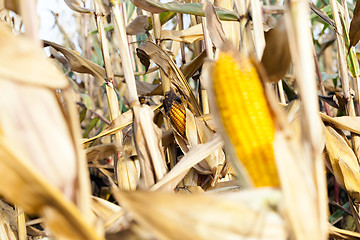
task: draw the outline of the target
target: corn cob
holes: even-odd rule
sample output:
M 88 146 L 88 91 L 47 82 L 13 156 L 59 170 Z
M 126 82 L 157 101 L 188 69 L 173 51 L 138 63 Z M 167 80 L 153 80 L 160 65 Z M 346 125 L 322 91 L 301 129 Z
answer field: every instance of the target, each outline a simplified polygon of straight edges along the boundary
M 164 103 L 165 113 L 171 120 L 172 123 L 175 128 L 180 134 L 182 136 L 185 138 L 186 116 L 185 111 L 185 107 L 180 103 L 180 99 L 178 99 L 173 91 L 168 91 L 165 95 Z
M 275 131 L 274 123 L 268 106 L 263 87 L 256 70 L 251 61 L 243 56 L 236 56 L 230 52 L 220 52 L 219 57 L 215 64 L 213 74 L 213 87 L 220 118 L 225 131 L 233 145 L 238 159 L 242 162 L 256 187 L 265 186 L 279 186 L 279 181 L 276 167 L 273 147 L 273 143 Z

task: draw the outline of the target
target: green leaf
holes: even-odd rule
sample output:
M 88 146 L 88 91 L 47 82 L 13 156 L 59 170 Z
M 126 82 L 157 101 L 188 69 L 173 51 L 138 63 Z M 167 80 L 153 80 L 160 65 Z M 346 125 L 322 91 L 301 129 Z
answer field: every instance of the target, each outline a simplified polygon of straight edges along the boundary
M 83 138 L 86 138 L 91 130 L 94 128 L 99 120 L 99 119 L 100 118 L 96 117 L 92 119 L 89 125 L 86 129 L 83 135 Z
M 135 8 L 135 7 L 130 0 L 127 0 L 126 3 L 126 7 L 127 21 L 129 22 L 130 19 L 132 15 Z
M 338 78 L 338 74 L 332 74 L 334 75 L 328 74 L 325 72 L 321 72 L 321 75 L 322 81 L 326 81 L 330 79 L 335 80 Z
M 87 112 L 87 108 L 86 107 L 82 109 L 80 113 L 79 119 L 80 123 L 84 120 Z
M 339 220 L 341 220 L 345 213 L 345 212 L 340 209 L 339 209 L 335 211 L 336 212 L 332 214 L 329 218 L 329 223 L 332 225 L 336 224 Z M 344 208 L 348 210 L 350 210 L 350 205 L 348 201 L 347 203 L 342 206 Z
M 93 104 L 91 99 L 89 95 L 87 94 L 81 93 L 80 95 L 82 99 L 84 104 L 85 104 L 86 108 L 91 110 L 92 108 L 93 110 Z

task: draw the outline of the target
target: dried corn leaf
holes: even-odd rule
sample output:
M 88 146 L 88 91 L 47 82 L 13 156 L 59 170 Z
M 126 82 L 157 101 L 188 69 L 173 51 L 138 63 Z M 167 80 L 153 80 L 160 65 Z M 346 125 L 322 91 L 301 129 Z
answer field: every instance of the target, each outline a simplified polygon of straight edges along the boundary
M 25 220 L 25 215 L 24 210 L 20 207 L 16 205 L 15 206 L 15 212 L 17 216 L 17 231 L 19 240 L 27 240 L 27 234 Z
M 200 143 L 198 136 L 197 129 L 195 121 L 195 118 L 191 111 L 189 109 L 185 108 L 185 117 L 186 115 L 185 124 L 185 133 L 190 149 Z
M 162 178 L 167 172 L 167 166 L 166 166 L 164 153 L 162 149 L 161 138 L 161 131 L 153 122 L 153 112 L 148 105 L 144 105 L 140 106 L 140 104 L 133 106 L 134 120 L 134 125 L 133 125 L 136 147 L 138 153 L 138 157 L 140 162 L 143 185 L 142 187 L 146 189 L 150 188 L 154 183 Z
M 130 0 L 134 5 L 147 11 L 154 13 L 159 13 L 167 11 L 170 11 L 178 13 L 188 14 L 200 16 L 205 16 L 203 9 L 203 5 L 198 3 L 182 3 L 174 1 L 169 3 L 163 3 L 153 0 Z M 216 12 L 221 20 L 234 21 L 238 21 L 239 17 L 236 13 L 225 10 L 221 8 L 215 8 Z
M 215 8 L 208 0 L 207 0 L 205 1 L 204 2 L 204 7 L 203 5 L 206 21 L 206 26 L 208 30 L 211 39 L 214 44 L 217 48 L 220 48 L 223 44 L 225 40 L 225 33 L 223 29 L 222 25 L 216 13 Z
M 169 56 L 163 49 L 157 45 L 149 41 L 144 42 L 137 50 L 137 54 L 141 61 L 145 66 L 149 66 L 151 59 L 161 68 L 170 79 L 171 81 L 178 89 L 187 100 L 191 103 L 192 107 L 196 111 L 197 115 L 201 115 L 201 111 L 199 106 L 193 93 L 184 76 L 174 62 Z
M 44 58 L 42 53 L 39 48 L 35 48 L 33 43 L 31 41 L 27 41 L 21 37 L 15 37 L 8 27 L 4 23 L 0 23 L 0 36 L 1 34 L 0 43 L 0 77 L 21 83 L 37 85 L 55 89 L 58 88 L 64 88 L 68 86 L 68 81 L 62 77 L 57 68 L 48 60 Z M 46 71 L 42 70 L 46 69 Z
M 329 232 L 330 236 L 334 238 L 335 239 L 342 239 L 349 240 L 360 239 L 360 234 L 356 232 L 351 231 L 343 229 L 340 229 L 336 227 L 329 224 Z
M 12 0 L 6 0 L 4 1 L 5 7 L 5 8 L 10 10 L 18 14 L 20 13 L 20 1 L 14 0 L 16 1 Z
M 112 121 L 112 123 L 99 134 L 98 135 L 88 139 L 84 140 L 83 139 L 83 144 L 87 147 L 89 143 L 90 143 L 102 137 L 106 136 L 111 135 L 125 128 L 126 127 L 131 125 L 133 121 L 133 113 L 130 109 Z M 151 106 L 151 109 L 154 111 L 160 107 L 161 107 L 161 104 L 156 106 Z
M 353 15 L 354 15 L 350 25 L 349 35 L 350 43 L 348 50 L 350 50 L 351 47 L 356 45 L 360 38 L 360 5 L 359 1 L 356 1 L 355 9 L 354 10 Z
M 191 27 L 184 30 L 179 31 L 173 30 L 162 30 L 161 33 L 161 39 L 166 40 L 170 40 L 188 43 L 192 43 L 196 41 L 204 39 L 203 38 L 203 34 L 201 24 L 197 24 L 197 25 Z
M 17 224 L 17 221 L 15 217 L 14 217 L 16 214 L 14 208 L 8 204 L 1 200 L 0 201 L 0 208 L 4 218 L 5 218 L 5 220 L 10 226 L 14 226 L 14 228 Z
M 86 155 L 88 162 L 94 162 L 98 160 L 102 160 L 111 156 L 115 154 L 115 152 L 119 150 L 116 145 L 115 143 L 109 143 L 107 144 L 103 144 L 91 147 L 86 150 Z
M 105 226 L 105 232 L 108 233 L 117 232 L 124 228 L 124 223 L 127 224 L 125 213 L 122 207 L 98 197 L 93 197 L 92 205 L 92 209 L 96 215 L 100 218 Z
M 92 142 L 99 138 L 113 134 L 121 130 L 130 125 L 131 125 L 132 121 L 133 114 L 131 110 L 128 110 L 128 111 L 122 114 L 117 118 L 113 120 L 111 124 L 99 134 L 98 135 L 91 138 L 87 139 L 83 141 L 83 144 L 87 144 Z
M 314 196 L 317 190 L 315 186 L 313 177 L 308 172 L 303 159 L 304 158 L 303 153 L 300 149 L 298 143 L 294 139 L 289 136 L 285 136 L 283 132 L 278 131 L 275 135 L 274 146 L 277 168 L 281 182 L 281 187 L 283 192 L 285 207 L 284 213 L 288 220 L 292 232 L 297 239 L 322 239 L 319 226 L 323 223 L 319 221 L 317 200 Z
M 335 28 L 335 25 L 334 20 L 333 20 L 324 12 L 316 6 L 313 2 L 309 2 L 310 6 L 310 9 L 321 19 L 326 23 Z
M 0 107 L 2 114 L 0 117 L 0 128 L 2 128 L 2 134 L 12 142 L 16 144 L 17 148 L 28 156 L 30 160 L 51 183 L 63 190 L 70 199 L 75 200 L 75 185 L 77 174 L 76 157 L 69 130 L 56 98 L 54 92 L 45 88 L 39 88 L 19 85 L 9 81 L 4 80 L 0 78 Z
M 264 208 L 257 210 L 253 209 L 247 202 L 243 202 L 227 200 L 222 199 L 219 195 L 203 194 L 196 194 L 192 195 L 184 194 L 176 194 L 156 192 L 123 192 L 115 190 L 114 195 L 125 209 L 132 213 L 136 221 L 143 227 L 154 234 L 161 239 L 197 239 L 287 239 L 287 234 L 284 222 L 278 214 L 268 209 Z
M 152 13 L 161 13 L 167 11 L 155 5 L 151 2 L 140 0 L 131 0 L 132 3 L 137 7 Z
M 338 109 L 343 112 L 346 112 L 346 108 L 347 102 L 343 95 L 343 94 L 337 92 L 333 95 L 326 96 L 318 95 L 319 99 L 325 102 L 331 106 L 337 109 Z
M 265 38 L 266 44 L 261 61 L 261 62 L 265 69 L 268 77 L 271 82 L 276 82 L 280 80 L 284 77 L 288 70 L 290 66 L 291 60 L 288 37 L 287 36 L 286 26 L 283 17 L 281 17 L 274 28 L 265 33 Z
M 118 185 L 120 189 L 132 190 L 136 190 L 137 187 L 139 182 L 140 174 L 140 169 L 137 157 L 136 160 L 130 159 L 130 157 L 126 155 L 125 156 L 120 158 L 116 165 L 116 173 L 118 181 Z
M 69 63 L 70 64 L 71 70 L 81 73 L 87 73 L 92 75 L 98 79 L 100 84 L 104 83 L 104 79 L 106 79 L 105 70 L 104 68 L 91 61 L 81 57 L 79 53 L 73 50 L 69 49 L 66 48 L 56 43 L 44 40 L 44 46 L 50 46 L 60 52 L 65 56 Z
M 231 41 L 234 45 L 235 46 L 239 46 L 241 37 L 241 35 L 240 30 L 241 32 L 240 22 L 231 21 L 223 21 L 221 22 L 225 33 L 225 37 Z M 227 1 L 222 1 L 216 0 L 218 1 L 214 1 L 214 6 L 225 9 L 229 11 L 237 11 L 234 9 L 236 4 L 234 0 Z M 253 17 L 253 14 L 250 15 Z M 240 14 L 239 11 L 238 14 Z
M 133 134 L 129 134 L 125 139 L 123 143 L 123 148 L 122 153 L 119 160 L 116 164 L 115 169 L 116 170 L 117 182 L 120 189 L 127 190 L 136 190 L 139 181 L 140 175 L 140 171 L 139 162 L 137 158 L 137 154 L 135 145 L 133 137 Z
M 187 80 L 192 76 L 193 76 L 195 72 L 199 70 L 202 66 L 204 62 L 206 55 L 206 51 L 204 50 L 190 62 L 185 64 L 180 67 L 180 69 L 182 72 L 186 80 L 187 78 Z
M 126 34 L 129 35 L 135 35 L 142 34 L 146 33 L 147 30 L 149 25 L 148 18 L 146 15 L 139 15 L 130 23 L 126 26 Z
M 10 142 L 1 135 L 0 138 L 0 174 L 4 177 L 4 181 L 0 181 L 0 194 L 16 204 L 24 208 L 26 212 L 40 214 L 45 218 L 45 222 L 52 232 L 60 239 L 102 239 L 89 224 L 88 225 L 82 215 L 74 205 L 69 200 L 64 197 L 58 189 L 48 183 L 34 167 L 30 165 L 30 162 L 20 149 L 15 149 L 13 143 Z
M 146 82 L 138 81 L 136 81 L 136 86 L 137 92 L 139 96 L 145 95 L 150 96 L 154 95 L 158 95 L 162 94 L 162 91 L 161 84 L 154 84 Z
M 16 226 L 17 226 L 16 220 L 15 216 L 16 216 L 14 209 L 2 201 L 0 201 L 1 210 L 0 213 L 0 239 L 9 240 L 17 240 Z
M 200 144 L 195 146 L 189 151 L 185 155 L 175 166 L 175 167 L 158 182 L 150 189 L 154 191 L 157 190 L 169 191 L 173 191 L 178 184 L 184 177 L 191 168 L 218 149 L 222 147 L 224 143 L 223 142 L 220 136 L 217 136 L 208 142 L 204 144 Z
M 195 146 L 199 144 L 203 144 L 211 140 L 214 134 L 206 127 L 204 123 L 197 118 L 195 118 L 193 114 L 186 108 L 186 137 L 188 141 L 190 150 Z M 220 147 L 208 156 L 203 161 L 193 167 L 197 170 L 197 171 L 204 175 L 209 174 L 215 174 L 220 169 L 219 167 L 225 162 L 225 157 L 224 153 Z M 217 180 L 215 177 L 213 182 L 214 184 Z
M 197 125 L 195 121 L 196 118 L 194 116 L 191 112 L 191 111 L 186 108 L 186 122 L 185 120 L 186 126 L 185 125 L 186 138 L 189 144 L 188 149 L 190 150 L 194 147 L 201 143 L 205 143 L 206 142 L 201 142 L 199 137 Z M 201 161 L 201 162 L 195 165 L 194 168 L 200 173 L 204 175 L 212 174 L 211 169 L 206 161 Z
M 67 203 L 78 215 L 76 224 L 87 228 L 89 223 L 93 220 L 93 215 L 89 214 L 88 204 L 90 200 L 89 195 L 89 181 L 85 167 L 84 156 L 77 143 L 79 136 L 79 130 L 78 119 L 74 119 L 74 111 L 73 99 L 69 98 L 67 81 L 54 66 L 49 63 L 43 55 L 42 50 L 30 41 L 20 37 L 14 37 L 11 32 L 4 25 L 0 25 L 0 30 L 2 34 L 0 52 L 1 59 L 8 59 L 0 66 L 8 69 L 0 72 L 0 109 L 3 114 L 0 117 L 1 136 L 4 171 L 9 170 L 14 175 L 6 180 L 7 186 L 0 186 L 2 194 L 28 211 L 41 214 L 45 211 L 51 215 L 47 215 L 47 224 L 52 224 L 60 214 L 69 214 L 69 209 L 58 209 L 56 205 L 60 201 L 72 201 L 79 205 L 83 215 L 71 203 Z M 16 162 L 13 158 L 17 157 L 13 150 L 27 156 Z M 62 191 L 64 195 L 54 196 L 47 192 L 51 188 L 55 188 L 50 191 Z M 66 217 L 62 217 L 65 221 L 59 221 L 59 226 L 63 227 L 70 224 Z M 85 240 L 84 233 L 75 234 L 73 228 L 68 234 L 79 236 Z M 52 230 L 57 234 L 64 235 L 57 226 Z M 41 195 L 42 190 L 46 192 L 51 198 Z M 36 174 L 42 175 L 41 179 L 33 179 Z M 62 88 L 57 97 L 55 89 Z M 49 185 L 44 185 L 38 181 L 47 181 Z M 18 168 L 20 172 L 14 172 L 14 168 Z M 8 166 L 7 161 L 15 165 Z M 10 75 L 7 71 L 9 70 L 13 71 Z M 48 203 L 56 197 L 53 203 Z M 31 166 L 31 170 L 24 169 Z M 22 175 L 29 175 L 27 179 Z M 29 173 L 25 171 L 37 171 Z M 86 220 L 81 217 L 87 216 Z M 26 180 L 27 184 L 22 181 Z
M 225 162 L 225 155 L 222 149 L 223 148 L 219 148 L 216 150 L 211 154 L 207 157 L 206 156 L 205 161 L 207 164 L 206 169 L 210 171 L 210 173 L 214 175 L 214 177 L 212 181 L 212 185 L 213 187 L 216 183 L 220 174 L 220 172 Z M 197 127 L 198 134 L 200 142 L 201 143 L 205 143 L 209 141 L 210 141 L 214 134 L 203 122 L 196 118 L 195 120 Z
M 48 62 L 44 58 L 41 49 L 36 47 L 26 40 L 21 38 L 15 38 L 2 24 L 0 29 L 3 33 L 1 48 L 5 51 L 0 51 L 1 59 L 5 59 L 9 56 L 7 63 L 2 65 L 2 67 L 7 67 L 19 76 L 11 76 L 0 71 L 0 107 L 2 114 L 0 117 L 0 126 L 3 135 L 12 142 L 16 144 L 17 148 L 28 156 L 30 160 L 51 183 L 61 188 L 70 200 L 77 201 L 76 192 L 81 189 L 76 189 L 77 181 L 83 178 L 79 178 L 78 174 L 83 170 L 79 168 L 78 161 L 82 161 L 77 157 L 79 157 L 73 137 L 77 136 L 76 132 L 79 129 L 73 129 L 71 118 L 70 109 L 74 106 L 69 102 L 68 109 L 61 109 L 54 90 L 47 88 L 68 87 L 67 80 Z M 16 70 L 10 66 L 16 66 L 16 62 L 21 62 L 23 66 Z M 40 82 L 40 78 L 45 87 L 37 86 Z M 44 64 L 45 65 L 32 65 L 33 62 Z M 64 103 L 68 100 L 64 91 Z M 68 115 L 69 119 L 65 119 L 64 112 Z M 20 81 L 13 81 L 16 77 Z M 33 68 L 28 72 L 28 67 Z M 53 82 L 48 85 L 47 82 Z
M 337 133 L 334 129 L 328 126 L 326 129 L 326 150 L 330 160 L 334 175 L 337 181 L 341 186 L 347 190 L 352 197 L 356 199 L 360 199 L 360 178 L 359 174 L 360 172 L 360 168 L 356 157 L 352 149 L 348 145 L 341 135 Z
M 349 131 L 355 133 L 360 134 L 360 117 L 353 117 L 349 116 L 335 117 L 334 118 L 327 116 L 327 115 L 320 112 L 320 116 L 323 121 L 334 125 L 335 127 L 340 129 Z
M 93 13 L 94 11 L 95 10 L 88 9 L 84 7 L 80 6 L 83 5 L 76 0 L 64 0 L 64 1 L 68 7 L 74 11 L 81 13 Z

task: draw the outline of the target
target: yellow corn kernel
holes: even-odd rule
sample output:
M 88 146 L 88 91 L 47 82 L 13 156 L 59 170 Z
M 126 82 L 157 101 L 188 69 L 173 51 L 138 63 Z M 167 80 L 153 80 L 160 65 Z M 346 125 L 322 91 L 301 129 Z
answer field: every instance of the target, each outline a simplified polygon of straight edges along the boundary
M 238 159 L 242 162 L 256 187 L 267 186 L 279 186 L 279 180 L 276 167 L 273 147 L 273 143 L 275 131 L 274 123 L 268 106 L 263 87 L 256 70 L 251 61 L 243 56 L 236 56 L 230 52 L 220 52 L 219 57 L 215 64 L 213 74 L 213 85 L 216 102 L 224 129 L 233 145 Z
M 175 128 L 181 135 L 181 136 L 185 137 L 186 118 L 185 107 L 179 103 L 174 92 L 172 91 L 171 91 L 165 94 L 164 104 L 165 112 L 169 117 L 170 118 L 172 123 Z

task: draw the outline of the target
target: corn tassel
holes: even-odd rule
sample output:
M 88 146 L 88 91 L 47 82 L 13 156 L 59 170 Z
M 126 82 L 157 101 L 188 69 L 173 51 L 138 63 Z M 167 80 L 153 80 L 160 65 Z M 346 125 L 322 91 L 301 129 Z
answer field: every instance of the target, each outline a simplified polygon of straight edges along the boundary
M 165 94 L 164 105 L 166 115 L 168 115 L 171 120 L 172 123 L 175 128 L 179 133 L 179 134 L 185 138 L 186 118 L 185 107 L 181 105 L 178 101 L 174 92 L 170 91 Z
M 224 129 L 233 145 L 238 159 L 242 162 L 256 187 L 267 186 L 279 186 L 279 181 L 276 167 L 273 147 L 273 143 L 275 131 L 274 123 L 268 106 L 263 87 L 256 70 L 251 61 L 243 56 L 238 57 L 229 52 L 220 52 L 219 57 L 214 67 L 213 76 L 213 85 L 216 102 Z

